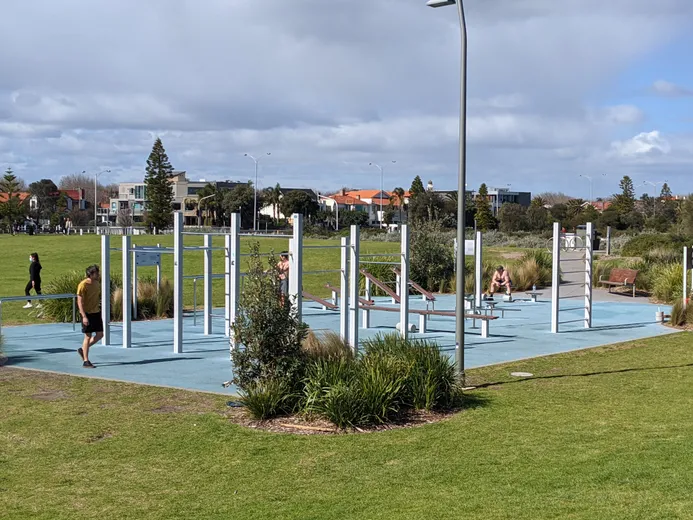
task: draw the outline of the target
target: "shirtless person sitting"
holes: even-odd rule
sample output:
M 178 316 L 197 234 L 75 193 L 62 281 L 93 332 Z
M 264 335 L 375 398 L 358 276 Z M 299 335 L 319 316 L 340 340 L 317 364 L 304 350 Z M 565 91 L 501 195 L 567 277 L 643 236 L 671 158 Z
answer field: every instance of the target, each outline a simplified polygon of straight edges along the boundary
M 507 296 L 511 296 L 511 281 L 508 272 L 504 270 L 503 266 L 499 266 L 494 273 L 492 279 L 489 293 L 488 298 L 492 299 L 496 291 L 502 288 L 505 288 Z

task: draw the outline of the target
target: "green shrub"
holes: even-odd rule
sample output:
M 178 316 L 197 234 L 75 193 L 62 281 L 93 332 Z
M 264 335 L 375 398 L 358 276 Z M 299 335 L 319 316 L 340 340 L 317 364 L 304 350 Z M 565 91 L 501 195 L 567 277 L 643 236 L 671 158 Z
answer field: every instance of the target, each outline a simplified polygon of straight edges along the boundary
M 396 283 L 392 283 L 397 279 L 393 269 L 398 266 L 391 265 L 392 262 L 397 261 L 397 257 L 387 256 L 380 257 L 367 257 L 368 262 L 387 262 L 387 264 L 383 263 L 371 263 L 362 265 L 362 269 L 367 271 L 376 278 L 386 283 L 387 286 L 396 292 Z M 370 296 L 386 296 L 385 292 L 373 283 L 371 283 L 370 290 Z M 359 284 L 359 288 L 360 294 L 365 294 L 366 277 L 360 275 Z
M 688 313 L 693 307 L 693 306 L 688 306 L 688 308 L 685 308 L 681 299 L 679 299 L 673 304 L 670 317 L 670 324 L 679 327 L 684 325 L 688 322 L 693 324 L 693 321 L 688 321 Z
M 622 256 L 635 257 L 643 257 L 649 252 L 658 249 L 672 250 L 674 251 L 681 250 L 686 241 L 683 237 L 669 234 L 645 234 L 643 233 L 635 236 L 626 242 L 621 251 Z
M 240 403 L 244 405 L 252 417 L 259 420 L 265 420 L 290 413 L 295 409 L 297 398 L 285 381 L 270 380 L 260 381 L 253 382 L 240 391 Z
M 239 307 L 238 315 L 233 327 L 233 336 L 236 346 L 232 351 L 232 358 L 234 369 L 233 382 L 244 391 L 268 381 L 278 381 L 293 391 L 297 389 L 302 381 L 305 368 L 305 357 L 302 352 L 301 345 L 307 334 L 307 325 L 301 322 L 289 298 L 282 298 L 276 257 L 271 254 L 265 263 L 260 253 L 259 243 L 253 242 L 250 248 L 249 266 Z
M 682 252 L 671 248 L 664 248 L 661 247 L 645 252 L 642 256 L 643 261 L 648 264 L 654 265 L 661 264 L 673 264 L 682 262 Z
M 455 263 L 453 245 L 446 240 L 446 234 L 439 223 L 434 221 L 418 224 L 412 233 L 411 248 L 410 278 L 428 291 L 440 291 L 448 286 L 455 271 Z M 463 247 L 460 253 L 463 254 Z
M 652 296 L 659 301 L 669 303 L 682 298 L 683 272 L 683 267 L 681 264 L 657 265 L 652 270 Z
M 318 336 L 314 332 L 310 331 L 302 344 L 302 350 L 309 360 L 325 360 L 347 358 L 353 358 L 353 351 L 349 345 L 343 340 L 339 334 L 332 331 L 326 331 Z
M 43 286 L 43 294 L 75 294 L 79 284 L 85 277 L 85 272 L 69 271 L 55 278 Z M 71 322 L 73 318 L 73 303 L 71 299 L 49 300 L 41 301 L 44 316 L 56 322 Z M 80 321 L 78 308 L 75 307 L 77 315 L 77 321 Z
M 390 422 L 399 414 L 401 409 L 406 405 L 408 370 L 406 359 L 390 356 L 365 356 L 360 363 L 359 377 L 357 380 L 360 392 L 360 398 L 362 406 L 362 420 L 364 424 L 374 424 Z

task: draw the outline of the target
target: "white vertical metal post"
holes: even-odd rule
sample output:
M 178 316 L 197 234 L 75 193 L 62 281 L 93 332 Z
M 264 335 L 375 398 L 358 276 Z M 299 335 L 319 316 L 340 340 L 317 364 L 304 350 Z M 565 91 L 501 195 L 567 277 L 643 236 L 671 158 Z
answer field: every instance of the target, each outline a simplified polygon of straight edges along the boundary
M 483 280 L 482 276 L 483 274 L 483 254 L 482 250 L 483 240 L 481 231 L 477 231 L 475 237 L 475 257 L 475 308 L 477 309 L 482 306 Z
M 348 344 L 349 340 L 349 330 L 348 326 L 349 320 L 349 313 L 348 304 L 349 300 L 348 291 L 349 269 L 349 237 L 342 237 L 341 242 L 341 262 L 340 285 L 340 336 L 344 342 Z
M 592 299 L 593 293 L 592 289 L 593 271 L 593 247 L 594 231 L 592 222 L 588 222 L 586 225 L 586 236 L 585 259 L 585 300 L 584 323 L 585 328 L 592 328 Z
M 159 255 L 159 261 L 157 262 L 156 269 L 156 278 L 157 294 L 160 292 L 161 288 L 161 255 Z M 157 242 L 157 249 L 161 249 L 161 244 Z
M 204 331 L 204 335 L 210 335 L 212 332 L 212 251 L 212 236 L 207 233 L 204 237 L 204 250 L 203 248 L 204 260 L 203 264 L 204 270 L 204 316 L 203 321 Z
M 400 272 L 401 276 L 400 281 L 401 285 L 400 294 L 400 331 L 404 339 L 407 339 L 409 331 L 409 324 L 408 320 L 409 310 L 409 293 L 408 288 L 410 260 L 409 256 L 410 250 L 410 234 L 408 225 L 401 225 L 401 263 Z
M 240 272 L 241 263 L 240 248 L 240 215 L 236 213 L 231 214 L 230 231 L 231 235 L 227 237 L 228 260 L 227 275 L 228 282 L 227 303 L 228 324 L 227 327 L 227 333 L 231 350 L 236 348 L 233 332 L 233 327 L 237 317 L 240 295 L 240 283 L 241 279 Z
M 104 324 L 104 333 L 102 341 L 103 345 L 110 345 L 110 318 L 111 314 L 110 307 L 111 300 L 110 283 L 110 236 L 105 234 L 101 236 L 101 269 L 102 299 L 101 303 L 103 326 Z
M 395 274 L 395 291 L 396 295 L 401 297 L 401 274 Z M 392 299 L 392 303 L 395 304 L 397 303 L 395 299 L 393 297 Z
M 132 255 L 132 308 L 133 316 L 135 321 L 137 320 L 138 312 L 137 302 L 138 286 L 137 252 L 136 252 L 137 246 L 133 246 Z
M 300 214 L 292 214 L 293 226 L 293 236 L 290 242 L 290 250 L 289 287 L 289 293 L 292 304 L 300 322 L 302 318 L 302 265 L 303 243 L 303 216 Z
M 551 333 L 558 333 L 559 329 L 558 319 L 559 320 L 560 270 L 560 254 L 561 232 L 560 223 L 554 221 L 553 234 L 553 247 L 552 256 L 553 260 L 552 271 L 552 292 L 551 315 Z
M 688 288 L 688 270 L 692 267 L 688 265 L 689 256 L 688 254 L 689 248 L 684 246 L 683 251 L 683 291 L 682 295 L 683 299 L 683 304 L 684 310 L 687 306 Z
M 174 315 L 173 353 L 183 353 L 183 251 L 183 212 L 174 212 L 174 251 L 173 255 L 174 273 Z
M 131 295 L 132 287 L 130 278 L 132 274 L 132 268 L 130 264 L 131 259 L 130 250 L 131 250 L 132 238 L 129 234 L 122 237 L 122 299 L 122 328 L 123 332 L 122 343 L 124 348 L 131 348 L 132 331 L 131 327 L 132 315 Z
M 350 255 L 349 300 L 348 302 L 350 315 L 349 318 L 349 340 L 354 354 L 358 354 L 358 347 L 359 317 L 358 313 L 359 307 L 359 282 L 360 274 L 359 251 L 360 229 L 358 225 L 352 225 L 350 229 Z
M 224 296 L 225 336 L 229 337 L 230 323 L 230 276 L 231 266 L 230 259 L 231 237 L 229 234 L 224 237 L 225 241 L 225 246 L 224 256 L 225 254 L 224 273 L 225 289 Z
M 362 318 L 363 328 L 370 329 L 370 312 L 366 307 L 362 311 Z M 367 277 L 365 278 L 364 299 L 370 302 L 371 298 L 371 280 Z

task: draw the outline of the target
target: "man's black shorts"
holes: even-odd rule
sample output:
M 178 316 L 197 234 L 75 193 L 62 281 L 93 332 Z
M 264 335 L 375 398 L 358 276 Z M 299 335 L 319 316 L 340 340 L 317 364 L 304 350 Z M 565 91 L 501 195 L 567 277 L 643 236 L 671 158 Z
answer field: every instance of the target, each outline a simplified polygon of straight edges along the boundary
M 104 328 L 103 325 L 102 316 L 100 312 L 91 314 L 87 313 L 86 318 L 87 316 L 88 323 L 86 326 L 82 323 L 82 332 L 85 334 L 90 334 L 94 333 L 103 332 Z

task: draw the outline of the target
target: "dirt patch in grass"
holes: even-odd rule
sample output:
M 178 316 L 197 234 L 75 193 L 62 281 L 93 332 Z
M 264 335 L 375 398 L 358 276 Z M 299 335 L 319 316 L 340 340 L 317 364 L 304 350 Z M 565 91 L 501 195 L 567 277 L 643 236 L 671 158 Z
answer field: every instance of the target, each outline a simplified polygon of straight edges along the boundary
M 441 412 L 414 411 L 395 423 L 365 427 L 355 427 L 344 429 L 340 429 L 330 422 L 323 419 L 314 419 L 310 420 L 303 416 L 298 415 L 281 417 L 263 421 L 254 420 L 244 408 L 230 408 L 226 415 L 235 424 L 249 428 L 267 431 L 272 433 L 306 435 L 331 435 L 360 433 L 364 434 L 406 428 L 416 427 L 439 422 L 449 418 L 462 410 L 457 409 Z
M 69 393 L 62 390 L 42 390 L 30 396 L 33 399 L 47 401 L 53 401 L 67 399 L 73 398 Z
M 86 440 L 87 443 L 94 443 L 102 441 L 109 438 L 113 437 L 113 433 L 109 431 L 105 431 L 97 435 L 95 435 Z
M 504 259 L 511 259 L 509 260 L 519 259 L 523 257 L 525 253 L 526 252 L 500 252 L 500 257 Z

